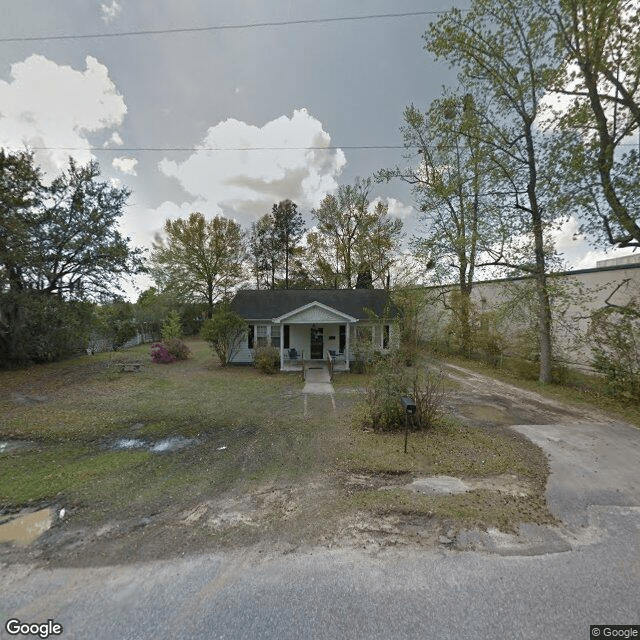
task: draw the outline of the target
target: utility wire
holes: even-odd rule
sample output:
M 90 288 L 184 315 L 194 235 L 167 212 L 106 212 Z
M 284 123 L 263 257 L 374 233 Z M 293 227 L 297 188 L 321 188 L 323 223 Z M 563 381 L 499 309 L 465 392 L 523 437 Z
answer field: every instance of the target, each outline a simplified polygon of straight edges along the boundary
M 208 151 L 290 151 L 323 150 L 346 150 L 405 149 L 405 145 L 353 145 L 349 146 L 335 145 L 329 146 L 315 146 L 293 147 L 280 146 L 258 147 L 66 147 L 62 146 L 58 147 L 34 147 L 28 146 L 28 150 L 39 151 L 62 151 L 115 152 L 119 153 L 124 152 L 185 152 Z
M 197 147 L 193 146 L 177 147 L 160 146 L 148 147 L 76 147 L 58 146 L 54 147 L 44 146 L 26 146 L 30 151 L 76 151 L 99 152 L 131 153 L 138 152 L 193 152 L 202 151 L 225 152 L 258 151 L 280 151 L 337 150 L 416 150 L 420 151 L 418 147 L 408 147 L 404 145 L 373 145 L 340 145 L 318 146 L 269 146 L 259 147 L 255 146 L 233 147 Z M 618 143 L 618 147 L 636 147 L 639 143 Z M 17 146 L 10 147 L 17 150 Z
M 193 27 L 158 29 L 88 34 L 73 34 L 42 36 L 25 36 L 0 38 L 0 43 L 89 39 L 172 34 L 207 32 L 275 27 L 294 25 L 319 24 L 327 23 L 353 21 L 423 16 L 428 15 L 439 15 L 449 10 L 432 11 L 423 11 L 338 17 L 305 19 L 247 23 L 209 26 L 205 27 Z

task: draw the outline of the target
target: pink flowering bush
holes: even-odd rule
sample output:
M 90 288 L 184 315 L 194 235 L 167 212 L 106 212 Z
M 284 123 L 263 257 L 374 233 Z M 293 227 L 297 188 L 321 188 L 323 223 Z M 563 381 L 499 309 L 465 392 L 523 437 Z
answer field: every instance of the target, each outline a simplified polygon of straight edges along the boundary
M 169 354 L 173 355 L 176 360 L 184 360 L 188 359 L 191 353 L 190 349 L 185 342 L 179 339 L 175 338 L 170 338 L 172 339 L 164 340 L 162 344 L 169 353 Z
M 168 364 L 174 362 L 176 359 L 176 357 L 168 351 L 164 344 L 160 343 L 154 343 L 151 347 L 151 358 L 154 363 L 163 364 Z

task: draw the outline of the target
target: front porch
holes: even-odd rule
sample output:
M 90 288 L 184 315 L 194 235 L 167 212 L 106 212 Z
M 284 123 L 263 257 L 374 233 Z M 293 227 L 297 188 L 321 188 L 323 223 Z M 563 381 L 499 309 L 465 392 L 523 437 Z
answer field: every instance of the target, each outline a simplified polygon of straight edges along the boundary
M 306 372 L 308 369 L 316 367 L 329 367 L 329 360 L 304 360 L 300 359 L 295 361 L 285 359 L 281 371 L 286 372 Z M 348 372 L 349 368 L 346 361 L 336 361 L 331 363 L 331 370 L 334 372 Z
M 321 367 L 325 362 L 331 371 L 348 371 L 350 359 L 350 340 L 351 328 L 358 320 L 353 317 L 322 304 L 315 302 L 273 319 L 272 338 L 274 328 L 279 334 L 279 346 L 282 371 L 302 371 L 315 363 Z

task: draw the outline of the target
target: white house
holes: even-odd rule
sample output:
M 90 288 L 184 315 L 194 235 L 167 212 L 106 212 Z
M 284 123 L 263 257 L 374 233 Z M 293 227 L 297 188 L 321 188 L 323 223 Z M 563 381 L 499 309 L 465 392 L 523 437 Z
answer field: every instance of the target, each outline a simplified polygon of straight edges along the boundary
M 398 343 L 397 329 L 394 322 L 398 314 L 397 308 L 392 304 L 387 291 L 367 289 L 300 290 L 296 289 L 279 290 L 240 290 L 231 303 L 231 310 L 246 320 L 249 326 L 248 332 L 232 361 L 236 363 L 251 363 L 253 359 L 253 350 L 258 347 L 270 345 L 279 349 L 282 370 L 294 368 L 304 362 L 332 358 L 338 365 L 347 370 L 359 353 L 375 351 L 385 352 Z

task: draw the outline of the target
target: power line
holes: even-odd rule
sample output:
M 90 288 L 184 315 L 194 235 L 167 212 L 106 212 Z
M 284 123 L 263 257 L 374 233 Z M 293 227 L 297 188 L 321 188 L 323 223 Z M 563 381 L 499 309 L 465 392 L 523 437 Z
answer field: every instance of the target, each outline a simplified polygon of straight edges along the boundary
M 333 145 L 329 146 L 315 146 L 293 147 L 282 146 L 256 147 L 101 147 L 34 147 L 28 146 L 28 149 L 35 151 L 77 151 L 100 152 L 115 152 L 119 153 L 134 152 L 185 152 L 208 151 L 235 152 L 240 151 L 295 151 L 318 150 L 372 150 L 379 149 L 384 150 L 405 149 L 405 145 Z
M 0 38 L 0 43 L 69 40 L 157 35 L 206 32 L 287 26 L 294 25 L 321 24 L 325 23 L 411 17 L 430 15 L 439 15 L 449 10 L 432 11 L 423 11 L 396 13 L 320 18 L 247 23 L 198 27 L 171 28 L 87 34 L 72 34 L 44 36 L 25 36 Z

